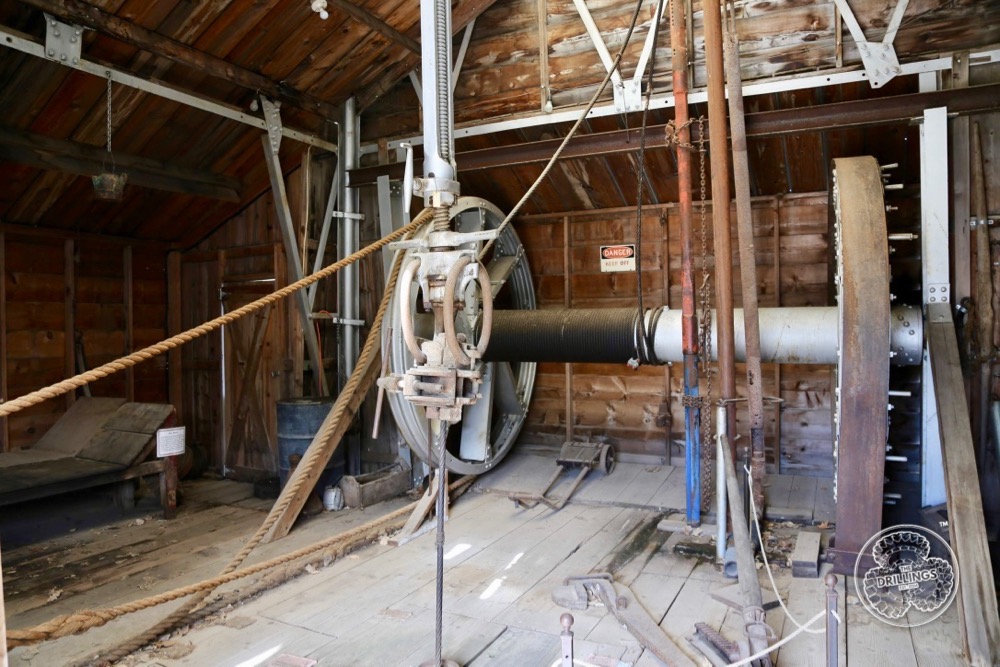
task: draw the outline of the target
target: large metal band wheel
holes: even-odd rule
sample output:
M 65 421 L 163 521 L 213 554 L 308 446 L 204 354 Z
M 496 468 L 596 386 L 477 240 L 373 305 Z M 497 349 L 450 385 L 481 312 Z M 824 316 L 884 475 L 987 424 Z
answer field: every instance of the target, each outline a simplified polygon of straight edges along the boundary
M 501 461 L 511 448 L 524 423 L 535 380 L 536 364 L 532 362 L 490 362 L 485 364 L 480 401 L 464 410 L 462 421 L 450 428 L 446 457 L 447 470 L 461 474 L 477 474 L 487 471 Z M 494 244 L 492 255 L 483 259 L 490 278 L 495 308 L 533 310 L 536 306 L 534 288 L 522 244 L 509 224 Z M 398 393 L 387 393 L 386 398 L 401 435 L 416 455 L 429 464 L 436 465 L 436 456 L 432 457 L 428 439 L 428 422 L 423 407 L 415 406 Z M 455 231 L 470 232 L 497 228 L 505 217 L 497 207 L 480 198 L 462 196 L 450 211 Z M 400 334 L 399 296 L 398 291 L 392 298 L 383 328 L 384 354 L 388 355 L 390 372 L 402 374 L 413 366 L 413 359 Z M 466 293 L 466 308 L 456 313 L 456 330 L 475 341 L 478 322 L 478 287 L 472 286 Z M 407 298 L 417 338 L 433 338 L 434 318 L 418 302 L 419 287 L 414 283 Z M 403 260 L 405 267 L 411 250 Z
M 839 318 L 839 358 L 834 413 L 837 516 L 834 569 L 841 572 L 853 571 L 854 557 L 869 538 L 881 529 L 885 456 L 888 431 L 887 410 L 890 373 L 890 279 L 887 232 L 881 168 L 873 157 L 835 159 L 832 200 L 835 216 L 836 278 Z

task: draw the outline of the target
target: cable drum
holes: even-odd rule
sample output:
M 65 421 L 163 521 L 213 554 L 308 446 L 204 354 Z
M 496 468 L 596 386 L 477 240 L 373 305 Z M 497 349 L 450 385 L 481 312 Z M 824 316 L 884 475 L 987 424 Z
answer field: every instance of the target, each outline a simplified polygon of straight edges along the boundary
M 495 311 L 491 341 L 484 357 L 485 361 L 541 361 L 571 363 L 625 363 L 636 357 L 639 308 L 615 308 L 611 309 L 570 309 L 523 311 Z
M 494 311 L 492 338 L 484 358 L 488 361 L 578 363 L 622 363 L 661 364 L 643 333 L 640 323 L 638 308 L 613 308 L 609 309 L 557 309 L 534 311 Z M 647 313 L 647 329 L 651 332 L 655 330 L 664 309 L 657 308 Z

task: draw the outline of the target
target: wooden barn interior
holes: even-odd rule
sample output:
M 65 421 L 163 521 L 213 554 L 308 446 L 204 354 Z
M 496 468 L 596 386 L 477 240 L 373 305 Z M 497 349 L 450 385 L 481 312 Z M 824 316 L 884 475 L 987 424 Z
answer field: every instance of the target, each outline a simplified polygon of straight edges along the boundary
M 1000 665 L 996 572 L 1000 548 L 1000 1 L 951 0 L 0 0 L 0 666 L 325 666 Z

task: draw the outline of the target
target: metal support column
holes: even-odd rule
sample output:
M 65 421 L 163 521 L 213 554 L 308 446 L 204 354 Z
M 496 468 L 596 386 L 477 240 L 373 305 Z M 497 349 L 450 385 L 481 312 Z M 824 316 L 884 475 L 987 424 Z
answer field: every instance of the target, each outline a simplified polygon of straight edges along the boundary
M 926 110 L 920 132 L 921 178 L 921 249 L 923 280 L 923 302 L 925 307 L 932 303 L 951 303 L 949 284 L 949 253 L 941 250 L 949 248 L 949 225 L 948 115 L 945 106 Z M 945 503 L 946 497 L 936 397 L 931 370 L 929 352 L 925 349 L 922 373 L 922 438 L 921 467 L 922 503 L 924 507 Z
M 355 215 L 357 211 L 357 192 L 350 188 L 346 179 L 342 177 L 341 209 L 343 216 L 340 221 L 343 232 L 342 238 L 343 244 L 339 251 L 340 258 L 348 257 L 359 249 L 359 223 Z M 355 98 L 345 101 L 342 121 L 340 126 L 342 134 L 341 151 L 343 171 L 357 167 L 359 117 L 356 111 Z M 356 262 L 344 268 L 340 273 L 341 281 L 339 312 L 342 319 L 350 321 L 359 319 L 358 267 Z M 354 325 L 344 325 L 341 334 L 341 356 L 343 367 L 340 377 L 346 380 L 353 372 L 358 357 L 358 331 Z

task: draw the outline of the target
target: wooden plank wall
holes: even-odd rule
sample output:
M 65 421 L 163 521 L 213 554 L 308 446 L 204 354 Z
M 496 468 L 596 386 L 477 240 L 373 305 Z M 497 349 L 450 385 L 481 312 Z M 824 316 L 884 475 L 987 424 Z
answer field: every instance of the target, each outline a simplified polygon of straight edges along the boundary
M 650 366 L 633 371 L 621 364 L 574 364 L 572 379 L 574 426 L 577 437 L 606 436 L 624 452 L 661 455 L 665 452 L 665 420 L 669 414 L 671 439 L 683 438 L 682 381 L 679 365 L 669 376 L 669 394 L 665 390 L 664 370 Z M 811 194 L 756 198 L 753 204 L 761 306 L 827 306 L 827 194 Z M 764 395 L 783 398 L 782 408 L 766 408 L 768 455 L 772 469 L 798 474 L 832 476 L 831 367 L 764 364 Z M 634 208 L 568 213 L 571 306 L 583 308 L 623 307 L 636 305 L 636 273 L 600 273 L 599 245 L 635 241 L 636 218 Z M 681 307 L 679 225 L 675 204 L 643 207 L 642 280 L 645 306 Z M 522 217 L 517 229 L 527 252 L 536 287 L 539 308 L 562 308 L 564 302 L 563 215 Z M 563 364 L 542 363 L 522 440 L 557 444 L 565 438 L 565 377 Z M 707 206 L 707 245 L 712 268 L 711 206 Z M 743 395 L 744 367 L 737 364 L 738 391 Z M 700 256 L 699 221 L 695 214 L 696 258 Z M 737 411 L 740 428 L 746 430 L 746 415 L 744 406 Z M 696 259 L 696 284 L 701 284 L 700 261 Z M 734 300 L 740 305 L 739 271 Z M 717 397 L 718 381 L 712 389 Z
M 182 325 L 185 330 L 232 310 L 287 284 L 286 261 L 272 195 L 268 190 L 181 258 Z M 217 332 L 188 343 L 182 350 L 184 412 L 191 441 L 205 450 L 210 466 L 221 468 L 226 458 L 226 448 L 236 426 L 233 422 L 244 364 L 237 364 L 230 333 Z M 304 385 L 301 326 L 294 303 L 284 299 L 273 306 L 267 331 L 262 343 L 262 355 L 254 385 L 265 427 L 263 433 L 250 428 L 245 446 L 277 453 L 277 430 L 275 406 L 276 401 L 318 393 L 312 384 Z M 314 189 L 322 186 L 324 196 L 330 180 L 323 163 L 313 160 L 313 177 L 306 181 L 302 168 L 295 167 L 286 174 L 288 200 L 301 237 L 307 212 L 311 219 L 309 236 L 318 234 L 314 222 L 322 213 L 322 206 L 317 206 Z M 330 367 L 336 357 L 336 337 L 328 322 L 320 327 L 324 358 Z M 322 282 L 315 310 L 334 310 L 334 280 Z M 254 325 L 253 318 L 244 318 L 231 327 L 240 341 L 248 348 Z M 229 459 L 237 464 L 236 476 L 255 476 L 258 471 L 253 465 L 243 469 L 243 453 L 237 452 Z M 326 264 L 334 260 L 336 231 L 331 228 L 331 242 L 326 254 Z M 219 290 L 225 281 L 226 299 L 220 303 Z M 307 187 L 311 206 L 305 205 Z M 226 389 L 223 397 L 223 376 Z
M 82 342 L 88 369 L 128 354 L 127 321 L 132 321 L 132 337 L 135 348 L 147 346 L 165 338 L 166 271 L 166 247 L 86 236 L 75 239 L 43 234 L 11 227 L 4 233 L 3 350 L 6 374 L 6 397 L 16 397 L 63 379 L 77 368 L 75 357 L 77 339 Z M 126 373 L 117 373 L 90 385 L 92 395 L 125 397 L 131 391 L 139 401 L 156 402 L 167 400 L 165 357 L 160 357 L 135 367 L 130 388 Z M 5 441 L 5 450 L 31 447 L 58 419 L 72 401 L 72 397 L 49 400 L 8 418 L 8 437 Z M 131 287 L 126 287 L 125 261 L 131 255 Z M 130 290 L 134 296 L 130 316 L 125 297 Z

